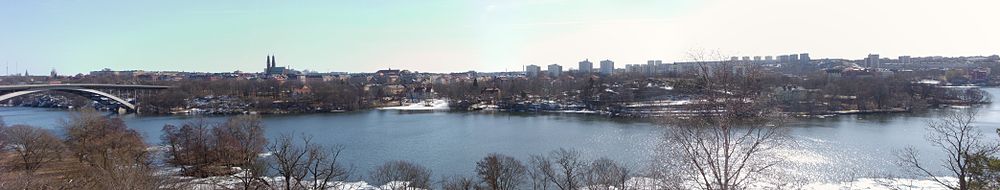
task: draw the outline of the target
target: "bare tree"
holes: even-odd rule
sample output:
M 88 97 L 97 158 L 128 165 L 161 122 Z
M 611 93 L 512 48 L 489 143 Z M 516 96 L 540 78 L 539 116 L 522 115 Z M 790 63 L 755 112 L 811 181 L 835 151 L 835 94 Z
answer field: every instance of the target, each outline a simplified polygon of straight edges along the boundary
M 4 131 L 5 131 L 7 127 L 5 121 L 4 121 L 2 116 L 0 116 L 0 153 L 5 152 L 7 147 L 7 138 L 3 132 Z
M 497 153 L 491 153 L 476 163 L 476 170 L 481 179 L 483 180 L 489 189 L 496 190 L 507 190 L 518 189 L 526 170 L 525 166 L 515 158 Z
M 473 178 L 462 176 L 455 176 L 451 177 L 446 177 L 442 179 L 441 184 L 443 190 L 477 190 L 482 188 L 477 181 Z
M 761 176 L 780 161 L 771 157 L 771 150 L 783 145 L 788 130 L 780 127 L 784 117 L 775 107 L 773 98 L 768 92 L 769 87 L 763 81 L 766 73 L 757 66 L 724 61 L 700 62 L 703 57 L 695 56 L 699 61 L 697 79 L 689 82 L 687 90 L 696 95 L 697 99 L 685 107 L 690 113 L 664 119 L 668 126 L 659 151 L 660 158 L 657 163 L 657 168 L 670 171 L 659 171 L 661 179 L 670 180 L 663 184 L 678 184 L 686 182 L 696 182 L 696 188 L 719 190 L 744 189 L 753 181 L 760 181 Z
M 260 155 L 267 146 L 267 141 L 264 136 L 264 126 L 259 116 L 242 115 L 230 118 L 224 123 L 212 130 L 220 149 L 230 157 L 228 164 L 240 167 L 241 171 L 238 177 L 244 189 L 256 189 L 269 185 L 262 178 L 267 167 L 266 161 L 260 160 Z
M 309 152 L 307 149 L 294 145 L 292 136 L 288 135 L 282 135 L 275 143 L 268 148 L 268 151 L 273 152 L 273 164 L 270 165 L 280 176 L 284 178 L 284 189 L 288 190 L 300 188 L 302 186 L 298 180 L 303 179 L 308 173 L 307 169 L 308 165 L 308 156 Z M 307 145 L 311 139 L 304 136 L 303 140 Z
M 532 189 L 537 190 L 545 190 L 549 189 L 550 182 L 549 177 L 545 173 L 551 165 L 551 164 L 544 155 L 531 155 L 529 162 L 530 166 L 527 172 L 531 180 L 531 185 Z
M 375 168 L 370 175 L 371 181 L 380 185 L 388 185 L 393 189 L 398 189 L 419 188 L 426 189 L 430 188 L 430 181 L 431 171 L 425 167 L 409 162 L 400 160 L 387 162 Z
M 928 121 L 927 126 L 929 132 L 926 137 L 930 143 L 945 153 L 946 158 L 942 159 L 940 164 L 947 172 L 939 173 L 921 162 L 918 157 L 916 148 L 907 148 L 898 155 L 901 166 L 907 167 L 914 173 L 928 177 L 946 188 L 956 190 L 968 190 L 973 182 L 970 177 L 974 171 L 971 169 L 974 155 L 994 155 L 1000 148 L 1000 144 L 993 142 L 984 142 L 983 135 L 979 128 L 973 124 L 978 113 L 974 110 L 947 113 L 936 120 Z M 944 175 L 957 177 L 957 183 L 947 181 L 940 179 Z
M 533 164 L 541 174 L 559 189 L 564 190 L 575 190 L 583 187 L 583 183 L 584 177 L 587 172 L 587 166 L 586 161 L 582 160 L 579 152 L 575 150 L 569 150 L 561 148 L 551 152 L 548 158 L 540 156 L 536 157 L 541 159 L 533 159 L 536 163 Z
M 631 176 L 631 170 L 619 164 L 615 161 L 607 158 L 602 158 L 595 160 L 591 163 L 585 179 L 587 186 L 591 189 L 602 189 L 606 190 L 617 189 L 627 189 L 628 185 L 627 182 Z
M 79 161 L 73 167 L 78 169 L 67 175 L 68 180 L 73 181 L 75 186 L 67 189 L 163 189 L 168 182 L 164 177 L 155 174 L 155 170 L 148 159 L 150 154 L 146 149 L 147 147 L 138 133 L 126 126 L 122 120 L 115 118 L 107 118 L 91 110 L 72 114 L 69 121 L 64 121 L 63 126 L 67 133 L 65 142 L 69 150 L 73 152 Z
M 54 161 L 62 159 L 62 155 L 65 149 L 60 140 L 54 135 L 47 130 L 24 125 L 15 125 L 3 130 L 2 132 L 9 144 L 13 145 L 13 149 L 18 156 L 21 167 L 28 173 L 32 173 L 44 164 Z
M 147 165 L 149 153 L 146 151 L 147 147 L 138 132 L 128 128 L 120 118 L 107 118 L 92 110 L 85 110 L 71 115 L 69 120 L 63 122 L 63 128 L 66 132 L 66 136 L 65 143 L 69 150 L 73 152 L 77 159 L 82 162 L 94 167 L 98 167 L 107 170 L 111 170 L 120 165 Z
M 308 175 L 307 177 L 312 181 L 309 184 L 310 189 L 325 189 L 337 187 L 336 185 L 331 185 L 331 183 L 344 181 L 349 177 L 352 170 L 341 165 L 338 159 L 344 148 L 343 146 L 335 146 L 328 149 L 323 146 L 312 144 L 306 144 L 305 146 L 308 151 L 307 160 L 307 165 L 306 170 Z

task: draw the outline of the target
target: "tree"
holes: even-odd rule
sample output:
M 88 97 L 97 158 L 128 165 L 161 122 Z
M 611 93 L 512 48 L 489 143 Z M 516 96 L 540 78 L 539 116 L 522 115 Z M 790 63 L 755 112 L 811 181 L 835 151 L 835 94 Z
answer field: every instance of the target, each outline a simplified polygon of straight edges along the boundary
M 165 125 L 162 130 L 164 132 L 161 138 L 164 145 L 168 147 L 167 154 L 167 162 L 181 168 L 184 175 L 200 177 L 204 177 L 228 174 L 225 168 L 219 168 L 219 161 L 225 154 L 221 154 L 215 150 L 217 146 L 216 139 L 212 135 L 210 125 L 203 120 L 196 121 L 187 123 L 178 128 L 172 125 Z
M 85 110 L 71 115 L 69 120 L 63 122 L 63 128 L 66 132 L 65 144 L 78 160 L 94 167 L 110 170 L 119 165 L 147 164 L 149 154 L 146 150 L 146 146 L 138 132 L 128 128 L 120 118 L 107 118 L 92 110 Z
M 306 144 L 305 147 L 308 152 L 307 156 L 306 167 L 307 178 L 312 181 L 307 185 L 312 189 L 325 189 L 338 187 L 330 184 L 337 181 L 345 181 L 350 175 L 352 169 L 343 167 L 338 159 L 344 148 L 343 146 L 334 146 L 329 148 L 315 144 Z
M 929 132 L 926 137 L 931 144 L 945 153 L 946 157 L 940 161 L 948 176 L 953 176 L 957 178 L 957 184 L 939 178 L 940 174 L 920 161 L 915 148 L 906 148 L 898 155 L 901 166 L 908 168 L 916 174 L 928 177 L 946 188 L 956 190 L 964 190 L 973 189 L 972 185 L 977 183 L 972 177 L 975 172 L 974 167 L 978 161 L 977 157 L 992 156 L 1000 149 L 1000 144 L 993 142 L 984 142 L 983 135 L 979 128 L 973 124 L 977 114 L 975 110 L 954 112 L 943 114 L 939 119 L 928 121 L 927 128 Z
M 371 181 L 379 185 L 387 185 L 394 189 L 402 189 L 415 188 L 430 189 L 430 182 L 431 170 L 419 165 L 406 161 L 398 160 L 396 161 L 390 161 L 376 167 L 370 175 Z
M 596 160 L 595 160 L 590 164 L 589 169 L 585 178 L 585 182 L 590 189 L 603 189 L 607 190 L 616 189 L 627 189 L 627 182 L 631 176 L 631 170 L 619 164 L 615 161 L 607 158 L 601 158 Z
M 446 177 L 442 179 L 441 184 L 443 190 L 477 190 L 482 188 L 477 181 L 473 178 L 462 176 L 455 176 L 451 177 Z
M 223 163 L 242 168 L 238 177 L 244 189 L 256 189 L 263 186 L 267 186 L 267 183 L 261 179 L 267 167 L 265 162 L 261 160 L 259 155 L 263 152 L 267 145 L 267 140 L 264 136 L 264 126 L 259 116 L 251 115 L 241 115 L 230 118 L 212 131 L 217 141 L 218 152 L 226 154 L 230 159 Z
M 526 170 L 525 166 L 515 158 L 497 153 L 491 153 L 476 163 L 477 167 L 476 168 L 477 173 L 490 190 L 510 190 L 517 189 L 521 185 L 521 181 L 524 175 Z
M 69 120 L 63 122 L 63 127 L 66 132 L 65 144 L 79 161 L 75 167 L 80 168 L 67 176 L 76 186 L 69 189 L 152 189 L 163 188 L 168 182 L 161 176 L 155 175 L 155 170 L 149 161 L 146 147 L 138 133 L 126 126 L 123 121 L 117 118 L 108 118 L 101 115 L 92 110 L 86 110 L 71 115 Z
M 64 151 L 64 147 L 61 141 L 57 137 L 47 130 L 24 125 L 15 125 L 0 131 L 13 148 L 12 148 L 18 156 L 21 167 L 28 173 L 32 173 L 44 164 L 54 161 L 62 159 L 62 155 Z
M 587 165 L 585 161 L 580 158 L 580 153 L 577 151 L 560 148 L 551 152 L 549 157 L 537 156 L 533 164 L 542 175 L 551 183 L 555 185 L 558 189 L 565 190 L 575 190 L 583 187 L 583 183 L 584 177 L 587 173 Z
M 3 132 L 7 127 L 5 121 L 4 121 L 2 116 L 0 116 L 0 153 L 1 153 L 6 151 L 7 143 L 7 138 Z
M 299 188 L 301 185 L 299 179 L 303 179 L 307 174 L 306 166 L 308 166 L 307 159 L 308 150 L 294 145 L 292 136 L 288 135 L 282 135 L 275 143 L 268 148 L 268 151 L 273 152 L 273 164 L 269 165 L 284 179 L 284 189 L 288 189 Z M 308 138 L 303 138 L 303 140 L 307 145 L 310 139 Z
M 690 112 L 682 117 L 663 118 L 668 128 L 658 151 L 659 157 L 656 168 L 664 184 L 679 184 L 686 181 L 693 181 L 697 183 L 695 188 L 719 190 L 744 189 L 753 181 L 759 181 L 761 176 L 778 163 L 778 159 L 770 158 L 772 150 L 783 145 L 788 131 L 781 126 L 784 116 L 775 108 L 773 97 L 768 92 L 769 87 L 764 81 L 766 74 L 759 66 L 729 62 L 698 62 L 697 79 L 683 85 L 688 92 L 696 95 L 698 99 L 684 108 Z
M 993 156 L 980 153 L 970 155 L 969 162 L 970 173 L 969 184 L 970 189 L 1000 189 L 1000 158 Z

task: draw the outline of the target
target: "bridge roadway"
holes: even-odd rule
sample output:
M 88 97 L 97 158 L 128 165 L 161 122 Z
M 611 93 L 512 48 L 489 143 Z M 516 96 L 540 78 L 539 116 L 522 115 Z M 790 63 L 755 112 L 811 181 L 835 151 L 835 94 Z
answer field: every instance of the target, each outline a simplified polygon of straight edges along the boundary
M 120 104 L 130 111 L 136 111 L 136 106 L 127 100 L 111 93 L 106 92 L 107 90 L 118 91 L 158 90 L 173 88 L 169 86 L 145 85 L 132 85 L 110 84 L 32 84 L 30 85 L 0 85 L 0 102 L 16 97 L 34 93 L 49 91 L 60 91 L 79 95 L 95 101 L 104 102 L 110 100 Z

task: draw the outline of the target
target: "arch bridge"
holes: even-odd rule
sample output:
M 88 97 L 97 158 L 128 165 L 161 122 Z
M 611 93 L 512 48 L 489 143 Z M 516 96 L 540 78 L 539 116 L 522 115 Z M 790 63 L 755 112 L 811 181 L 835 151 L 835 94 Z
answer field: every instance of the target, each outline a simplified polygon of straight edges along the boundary
M 163 90 L 171 88 L 170 86 L 142 85 L 99 84 L 35 84 L 31 85 L 0 85 L 0 103 L 12 98 L 35 93 L 50 91 L 56 91 L 69 93 L 79 95 L 102 104 L 107 105 L 117 106 L 124 109 L 128 112 L 136 112 L 137 106 L 130 99 L 134 100 L 159 90 Z

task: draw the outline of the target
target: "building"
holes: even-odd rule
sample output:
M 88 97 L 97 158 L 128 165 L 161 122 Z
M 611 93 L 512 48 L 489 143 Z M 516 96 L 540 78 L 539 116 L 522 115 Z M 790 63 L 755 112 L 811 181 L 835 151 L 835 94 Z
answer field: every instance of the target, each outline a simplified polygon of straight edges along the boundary
M 904 64 L 908 64 L 912 63 L 912 59 L 911 56 L 899 56 L 898 58 L 899 63 Z
M 881 68 L 879 54 L 869 54 L 865 60 L 864 63 L 865 63 L 865 67 L 870 68 L 874 68 L 876 69 Z
M 270 55 L 268 56 L 267 57 L 267 65 L 265 70 L 265 74 L 270 76 L 277 75 L 282 75 L 287 74 L 286 68 L 284 67 L 277 67 L 276 64 L 276 58 L 274 55 Z
M 777 56 L 777 61 L 780 63 L 785 63 L 790 61 L 789 56 L 785 55 L 781 55 Z
M 763 59 L 760 59 L 763 57 L 759 56 L 754 56 L 753 59 L 754 62 L 759 62 Z
M 789 58 L 788 62 L 791 63 L 798 63 L 800 59 L 799 60 L 799 55 L 797 54 L 791 54 L 793 55 L 789 55 L 788 54 Z
M 579 64 L 579 72 L 584 73 L 592 73 L 593 71 L 593 63 L 588 60 L 590 59 L 585 59 L 584 61 L 580 61 Z
M 557 77 L 561 76 L 563 67 L 557 64 L 551 64 L 547 66 L 547 71 L 549 76 L 554 78 Z
M 807 63 L 811 62 L 811 59 L 808 53 L 802 53 L 798 55 L 798 57 L 801 63 Z
M 600 61 L 600 74 L 603 75 L 611 75 L 614 73 L 615 65 L 614 67 L 614 62 L 610 60 L 602 60 L 604 61 Z
M 529 77 L 537 77 L 541 71 L 541 67 L 536 65 L 529 65 L 525 67 L 525 74 Z
M 774 60 L 773 56 L 765 56 L 765 61 L 770 62 Z

